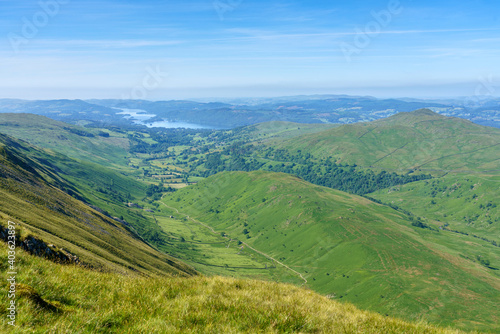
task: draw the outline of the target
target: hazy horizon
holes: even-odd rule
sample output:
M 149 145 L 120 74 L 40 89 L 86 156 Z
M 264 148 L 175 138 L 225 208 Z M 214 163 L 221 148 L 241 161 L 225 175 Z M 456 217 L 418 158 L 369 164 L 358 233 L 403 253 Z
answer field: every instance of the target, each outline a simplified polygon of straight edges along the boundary
M 60 100 L 112 100 L 112 99 L 156 101 L 182 100 L 186 100 L 210 102 L 223 102 L 228 100 L 251 99 L 291 98 L 299 96 L 309 97 L 320 96 L 338 96 L 361 97 L 380 99 L 404 99 L 427 100 L 458 100 L 475 99 L 480 100 L 499 99 L 500 95 L 437 95 L 427 94 L 415 95 L 410 92 L 408 94 L 390 95 L 390 93 L 384 94 L 376 94 L 376 92 L 350 90 L 334 92 L 330 91 L 310 92 L 306 93 L 300 91 L 286 92 L 274 94 L 259 93 L 253 94 L 215 95 L 205 94 L 195 95 L 188 92 L 173 95 L 171 94 L 156 94 L 143 99 L 124 98 L 115 94 L 74 94 L 68 93 L 58 94 L 56 93 L 52 94 L 37 90 L 36 93 L 23 94 L 1 95 L 0 100 L 11 100 L 41 101 Z

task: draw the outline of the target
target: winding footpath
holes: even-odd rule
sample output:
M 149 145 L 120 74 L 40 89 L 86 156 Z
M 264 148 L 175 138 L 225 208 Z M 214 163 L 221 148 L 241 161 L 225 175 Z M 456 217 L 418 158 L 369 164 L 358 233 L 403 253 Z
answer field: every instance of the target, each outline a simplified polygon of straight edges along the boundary
M 285 264 L 281 262 L 267 254 L 256 249 L 244 242 L 242 242 L 243 245 L 257 253 L 275 262 L 297 275 L 304 281 L 304 286 L 308 282 L 306 278 L 299 272 L 291 268 Z M 192 221 L 197 224 L 201 225 L 208 229 L 213 233 L 215 234 L 219 234 L 219 233 L 215 231 L 212 227 L 205 224 L 192 218 L 189 216 L 181 213 L 177 208 L 169 206 L 163 202 L 161 200 L 160 202 L 161 204 L 170 209 L 175 210 L 177 214 L 185 215 L 187 219 L 191 220 Z M 224 236 L 224 238 L 231 239 L 227 236 Z
M 243 245 L 256 252 L 273 261 L 281 265 L 282 266 L 298 275 L 304 282 L 303 284 L 305 284 L 308 282 L 307 280 L 302 274 L 286 265 L 270 256 L 248 245 L 247 243 L 243 242 L 242 243 Z

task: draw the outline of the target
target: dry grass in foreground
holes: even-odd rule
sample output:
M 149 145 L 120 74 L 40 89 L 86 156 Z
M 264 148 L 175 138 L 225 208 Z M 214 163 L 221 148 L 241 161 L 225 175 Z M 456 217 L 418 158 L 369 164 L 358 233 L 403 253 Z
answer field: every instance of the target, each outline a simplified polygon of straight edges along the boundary
M 17 253 L 17 300 L 18 312 L 15 329 L 7 325 L 7 294 L 2 294 L 0 309 L 2 324 L 0 331 L 16 333 L 293 333 L 460 333 L 460 331 L 439 328 L 422 323 L 411 323 L 360 310 L 351 305 L 335 302 L 308 290 L 290 285 L 267 282 L 216 277 L 170 278 L 141 278 L 95 272 L 80 267 L 59 265 L 30 255 L 20 250 Z M 5 244 L 1 242 L 0 253 L 0 267 L 6 273 L 7 251 Z M 2 279 L 1 288 L 6 291 L 6 281 Z

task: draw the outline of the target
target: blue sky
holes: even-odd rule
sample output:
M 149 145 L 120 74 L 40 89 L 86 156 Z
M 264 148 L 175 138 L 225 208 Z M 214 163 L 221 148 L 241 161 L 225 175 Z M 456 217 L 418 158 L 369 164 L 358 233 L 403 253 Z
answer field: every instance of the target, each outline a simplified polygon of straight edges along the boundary
M 403 0 L 373 1 L 255 1 L 251 0 L 153 1 L 0 0 L 0 98 L 50 99 L 55 98 L 122 98 L 169 99 L 207 97 L 274 96 L 301 94 L 351 94 L 384 97 L 442 97 L 484 95 L 500 95 L 500 3 L 496 0 L 446 1 L 407 1 Z

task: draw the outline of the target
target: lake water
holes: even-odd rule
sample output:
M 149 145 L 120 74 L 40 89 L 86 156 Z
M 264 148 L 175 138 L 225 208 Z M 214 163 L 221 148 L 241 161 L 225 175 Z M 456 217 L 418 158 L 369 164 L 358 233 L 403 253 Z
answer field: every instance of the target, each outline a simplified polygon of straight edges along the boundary
M 212 127 L 195 124 L 192 123 L 182 122 L 160 121 L 156 122 L 141 122 L 139 123 L 151 128 L 153 127 L 174 128 L 198 129 L 213 129 Z M 139 124 L 135 122 L 134 120 L 134 123 Z
M 138 109 L 128 109 L 114 108 L 118 109 L 123 111 L 116 114 L 120 115 L 124 115 L 124 118 L 131 119 L 135 121 L 144 121 L 152 118 L 156 116 L 155 114 L 148 114 L 146 111 Z
M 135 109 L 129 109 L 115 108 L 123 111 L 116 114 L 122 115 L 126 118 L 132 120 L 136 124 L 144 125 L 150 128 L 156 127 L 169 128 L 169 129 L 174 128 L 199 129 L 214 129 L 213 127 L 207 126 L 191 123 L 186 122 L 168 121 L 167 120 L 151 122 L 146 122 L 150 119 L 157 116 L 154 114 L 148 114 L 145 110 Z

